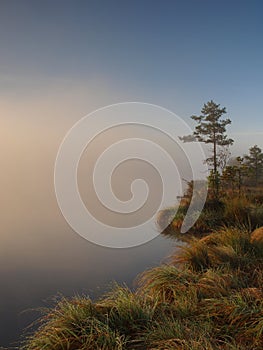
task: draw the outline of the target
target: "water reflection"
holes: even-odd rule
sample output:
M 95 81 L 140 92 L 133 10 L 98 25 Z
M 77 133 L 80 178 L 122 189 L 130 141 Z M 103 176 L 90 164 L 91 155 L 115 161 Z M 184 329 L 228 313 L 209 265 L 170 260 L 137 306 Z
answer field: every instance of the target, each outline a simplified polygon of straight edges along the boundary
M 126 249 L 110 249 L 94 245 L 86 241 L 75 234 L 68 228 L 64 227 L 63 233 L 47 234 L 42 229 L 34 246 L 28 244 L 28 251 L 24 245 L 17 246 L 14 255 L 1 255 L 1 280 L 0 301 L 1 305 L 0 326 L 0 337 L 2 346 L 6 346 L 17 339 L 27 325 L 37 317 L 37 313 L 27 310 L 33 308 L 50 305 L 50 298 L 60 292 L 67 296 L 84 293 L 89 294 L 92 298 L 96 298 L 106 290 L 110 282 L 114 280 L 121 283 L 126 282 L 130 287 L 136 275 L 145 269 L 157 264 L 167 255 L 171 252 L 174 243 L 160 236 L 148 243 L 138 247 Z

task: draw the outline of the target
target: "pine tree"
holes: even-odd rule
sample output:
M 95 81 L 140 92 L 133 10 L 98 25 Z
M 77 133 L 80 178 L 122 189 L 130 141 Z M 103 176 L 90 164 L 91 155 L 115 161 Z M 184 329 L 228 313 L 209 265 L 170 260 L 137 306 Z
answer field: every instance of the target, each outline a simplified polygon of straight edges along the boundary
M 222 117 L 226 112 L 226 107 L 220 108 L 220 104 L 217 104 L 212 100 L 203 105 L 201 112 L 202 114 L 198 116 L 193 115 L 191 118 L 198 123 L 193 134 L 193 138 L 191 141 L 196 141 L 203 142 L 207 144 L 212 144 L 212 156 L 206 159 L 207 163 L 212 165 L 212 168 L 210 176 L 213 180 L 214 192 L 215 198 L 218 198 L 219 186 L 219 180 L 220 176 L 218 170 L 220 161 L 219 156 L 220 154 L 218 148 L 220 146 L 229 146 L 233 144 L 233 140 L 227 137 L 226 132 L 226 126 L 232 123 L 230 119 L 222 119 Z M 190 136 L 185 136 L 180 138 L 182 140 L 186 142 L 190 141 Z
M 250 170 L 255 182 L 255 186 L 258 186 L 259 179 L 263 172 L 263 154 L 261 149 L 256 145 L 249 149 L 249 155 L 245 155 L 245 162 L 249 169 Z
M 239 156 L 233 159 L 232 158 L 231 164 L 227 165 L 223 171 L 221 177 L 225 187 L 229 187 L 229 184 L 233 194 L 236 187 L 240 198 L 244 179 L 245 176 L 247 176 L 247 167 L 245 163 L 244 162 L 244 158 L 243 158 Z

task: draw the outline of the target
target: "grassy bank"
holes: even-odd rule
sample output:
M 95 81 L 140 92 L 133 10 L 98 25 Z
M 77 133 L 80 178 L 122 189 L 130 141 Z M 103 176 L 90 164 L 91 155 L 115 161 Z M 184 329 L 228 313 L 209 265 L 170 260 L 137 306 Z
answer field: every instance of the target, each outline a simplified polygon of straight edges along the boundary
M 198 199 L 193 199 L 194 207 L 188 212 L 189 207 L 192 197 L 188 198 L 183 198 L 179 207 L 171 207 L 160 211 L 157 218 L 157 224 L 164 234 L 172 238 L 188 241 L 189 237 L 196 237 L 201 238 L 222 227 L 248 227 L 251 231 L 258 227 L 263 226 L 263 195 L 262 190 L 259 193 L 251 195 L 234 196 L 226 194 L 216 201 L 208 196 L 203 209 L 198 207 Z M 194 219 L 195 222 L 185 234 L 181 234 L 181 229 L 182 225 L 185 220 L 189 220 L 191 223 Z M 195 210 L 195 200 L 197 205 Z
M 22 349 L 27 350 L 62 350 L 145 349 L 158 350 L 185 349 L 230 349 L 258 350 L 263 348 L 263 229 L 258 230 L 252 234 L 248 227 L 220 228 L 215 232 L 200 239 L 192 238 L 187 246 L 182 246 L 177 254 L 170 257 L 169 263 L 144 272 L 136 279 L 137 289 L 133 292 L 126 287 L 116 285 L 109 293 L 96 302 L 92 302 L 88 297 L 62 298 L 55 307 L 45 312 L 39 320 L 38 330 L 25 340 Z

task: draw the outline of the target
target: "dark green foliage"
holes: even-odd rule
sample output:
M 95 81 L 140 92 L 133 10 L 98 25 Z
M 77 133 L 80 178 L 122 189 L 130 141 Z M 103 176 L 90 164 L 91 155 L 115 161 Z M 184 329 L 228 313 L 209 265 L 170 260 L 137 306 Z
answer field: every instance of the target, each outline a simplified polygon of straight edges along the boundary
M 256 145 L 249 149 L 249 155 L 245 155 L 245 162 L 247 166 L 250 171 L 250 175 L 251 175 L 254 181 L 255 186 L 258 186 L 259 181 L 262 176 L 263 172 L 263 154 L 261 149 Z
M 239 196 L 240 197 L 242 193 L 244 193 L 243 189 L 245 181 L 248 175 L 249 171 L 249 169 L 247 165 L 242 157 L 237 157 L 233 160 L 232 161 L 232 165 L 227 165 L 224 169 L 222 173 L 221 180 L 221 184 L 222 192 L 229 191 L 233 194 L 237 192 Z

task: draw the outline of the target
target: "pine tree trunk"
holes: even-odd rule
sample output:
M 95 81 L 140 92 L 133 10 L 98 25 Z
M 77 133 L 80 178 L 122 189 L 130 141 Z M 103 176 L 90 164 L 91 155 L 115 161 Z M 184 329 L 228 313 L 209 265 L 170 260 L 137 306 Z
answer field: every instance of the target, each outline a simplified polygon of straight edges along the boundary
M 218 198 L 218 194 L 219 190 L 217 174 L 217 156 L 216 141 L 216 137 L 214 132 L 213 149 L 213 155 L 214 177 L 214 196 L 217 201 Z

